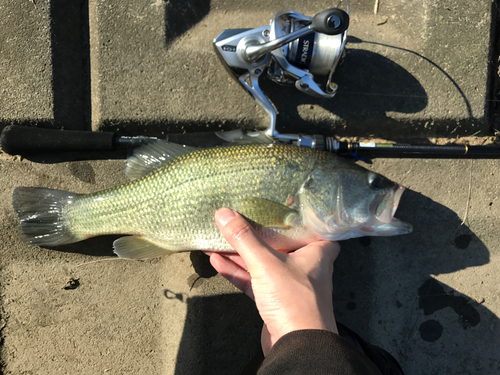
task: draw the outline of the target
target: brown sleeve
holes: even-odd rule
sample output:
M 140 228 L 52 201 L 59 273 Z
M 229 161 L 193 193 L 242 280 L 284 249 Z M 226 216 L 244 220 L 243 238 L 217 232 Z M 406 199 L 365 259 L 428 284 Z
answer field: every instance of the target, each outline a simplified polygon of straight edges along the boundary
M 302 330 L 289 333 L 277 341 L 260 367 L 257 375 L 302 375 L 307 374 L 324 375 L 328 374 L 345 375 L 380 375 L 378 368 L 359 350 L 346 340 L 337 334 L 328 331 L 318 330 Z

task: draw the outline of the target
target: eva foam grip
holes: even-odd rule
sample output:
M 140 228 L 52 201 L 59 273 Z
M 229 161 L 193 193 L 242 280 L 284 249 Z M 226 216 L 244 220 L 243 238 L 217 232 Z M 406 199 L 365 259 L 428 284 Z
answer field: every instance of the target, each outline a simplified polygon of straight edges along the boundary
M 25 126 L 10 125 L 4 128 L 0 136 L 0 144 L 3 151 L 11 155 L 39 153 L 44 152 L 90 151 L 105 151 L 114 150 L 115 146 L 114 142 L 115 134 L 110 132 L 73 131 L 38 128 Z

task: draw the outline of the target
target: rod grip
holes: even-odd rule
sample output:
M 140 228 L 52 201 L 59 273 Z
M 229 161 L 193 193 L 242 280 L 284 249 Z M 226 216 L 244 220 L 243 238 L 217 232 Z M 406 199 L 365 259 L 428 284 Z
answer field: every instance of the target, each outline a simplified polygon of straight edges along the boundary
M 40 153 L 41 152 L 85 151 L 109 151 L 115 149 L 115 133 L 107 132 L 73 131 L 39 128 L 24 126 L 10 125 L 4 128 L 0 136 L 0 144 L 3 151 L 11 155 Z

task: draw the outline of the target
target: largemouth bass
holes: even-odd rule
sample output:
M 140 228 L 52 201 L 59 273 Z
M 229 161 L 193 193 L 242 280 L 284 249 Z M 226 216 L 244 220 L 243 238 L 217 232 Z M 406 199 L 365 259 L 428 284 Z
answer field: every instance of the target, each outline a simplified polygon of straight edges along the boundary
M 114 242 L 114 251 L 120 257 L 140 259 L 156 257 L 179 251 L 197 250 L 234 251 L 221 235 L 212 217 L 218 208 L 228 207 L 243 214 L 271 246 L 281 251 L 291 251 L 320 238 L 334 241 L 363 236 L 387 236 L 411 233 L 411 225 L 395 219 L 394 215 L 404 188 L 375 173 L 330 153 L 288 145 L 272 144 L 236 145 L 207 149 L 197 149 L 159 141 L 150 145 L 141 147 L 127 163 L 126 173 L 134 181 L 116 188 L 85 195 L 43 188 L 17 187 L 13 194 L 13 207 L 19 217 L 21 237 L 27 243 L 42 246 L 54 246 L 71 243 L 106 234 L 127 234 Z

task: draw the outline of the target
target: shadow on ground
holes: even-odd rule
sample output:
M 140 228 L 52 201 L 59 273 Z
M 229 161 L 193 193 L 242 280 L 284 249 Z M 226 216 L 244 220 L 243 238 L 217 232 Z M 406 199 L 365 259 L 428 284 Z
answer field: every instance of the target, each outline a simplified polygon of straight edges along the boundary
M 227 294 L 217 296 L 188 298 L 186 302 L 188 307 L 184 330 L 176 363 L 175 374 L 207 375 L 214 374 L 221 375 L 226 374 L 230 375 L 239 374 L 245 366 L 249 362 L 259 349 L 262 324 L 253 301 L 244 294 Z
M 165 9 L 165 47 L 168 49 L 175 40 L 202 20 L 210 11 L 210 0 L 172 0 L 167 2 Z
M 386 112 L 409 113 L 414 113 L 424 110 L 428 104 L 428 98 L 427 93 L 415 77 L 402 67 L 384 56 L 370 51 L 359 49 L 347 49 L 345 58 L 342 63 L 337 69 L 332 80 L 339 86 L 336 96 L 331 99 L 321 99 L 312 97 L 299 92 L 295 88 L 278 86 L 273 83 L 262 80 L 262 88 L 279 111 L 277 122 L 279 130 L 286 126 L 286 132 L 295 132 L 304 131 L 301 125 L 305 123 L 304 116 L 316 127 L 315 131 L 324 135 L 353 136 L 374 136 L 389 139 L 396 136 L 415 134 L 415 124 L 411 127 L 401 122 L 387 117 Z M 315 116 L 318 107 L 322 108 L 323 113 L 316 121 Z M 325 119 L 324 111 L 331 113 L 330 119 Z M 321 77 L 316 77 L 317 82 L 322 82 Z M 349 126 L 345 126 L 347 120 Z
M 88 0 L 69 2 L 62 0 L 50 0 L 52 74 L 52 83 L 54 114 L 53 127 L 75 130 L 90 130 L 90 48 L 89 25 L 89 13 Z
M 479 373 L 496 373 L 487 371 L 486 363 L 493 361 L 500 367 L 499 359 L 492 349 L 492 339 L 500 334 L 500 321 L 497 316 L 473 299 L 437 281 L 435 275 L 450 273 L 487 264 L 490 259 L 489 251 L 477 236 L 466 226 L 461 224 L 462 220 L 451 210 L 418 193 L 407 191 L 403 196 L 397 216 L 403 220 L 414 224 L 414 232 L 408 236 L 376 239 L 363 238 L 348 241 L 343 244 L 343 251 L 336 263 L 334 278 L 335 309 L 338 320 L 365 336 L 368 340 L 387 349 L 398 359 L 408 374 L 439 373 Z M 461 364 L 458 358 L 474 358 L 475 363 Z

